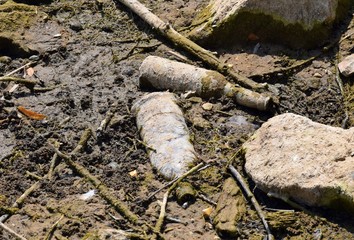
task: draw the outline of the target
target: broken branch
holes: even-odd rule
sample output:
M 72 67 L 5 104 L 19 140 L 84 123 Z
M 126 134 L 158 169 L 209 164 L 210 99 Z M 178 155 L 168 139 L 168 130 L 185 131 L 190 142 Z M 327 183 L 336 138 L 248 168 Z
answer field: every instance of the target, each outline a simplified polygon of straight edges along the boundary
M 65 160 L 65 162 L 81 176 L 91 183 L 95 188 L 99 190 L 100 195 L 116 209 L 121 215 L 126 217 L 129 221 L 133 223 L 137 223 L 139 219 L 137 215 L 130 211 L 126 205 L 111 194 L 109 190 L 98 178 L 94 176 L 85 168 L 81 165 L 73 161 L 70 156 L 67 155 L 63 153 L 56 148 L 54 146 L 50 145 L 59 157 L 60 157 Z M 80 138 L 82 139 L 87 137 L 87 135 Z
M 155 226 L 155 231 L 160 232 L 165 218 L 167 202 L 169 194 L 170 193 L 169 190 L 164 194 L 163 199 L 161 206 L 160 214 L 157 222 Z
M 53 235 L 54 231 L 56 230 L 57 226 L 59 223 L 64 217 L 63 213 L 60 217 L 52 226 L 45 238 L 45 240 L 50 240 Z
M 174 189 L 175 189 L 178 184 L 179 183 L 185 178 L 193 173 L 197 171 L 204 166 L 204 163 L 201 163 L 192 168 L 187 172 L 182 175 L 182 176 L 175 180 L 172 181 L 174 181 L 172 185 L 167 191 L 164 195 L 163 200 L 161 207 L 160 215 L 155 227 L 155 232 L 160 232 L 165 218 L 166 207 L 167 205 L 167 200 L 170 193 Z M 156 234 L 154 237 L 156 238 Z
M 240 184 L 241 186 L 244 190 L 247 196 L 251 201 L 259 217 L 260 217 L 263 224 L 267 233 L 267 239 L 270 240 L 274 239 L 273 235 L 272 235 L 269 227 L 264 214 L 261 207 L 253 194 L 249 188 L 246 182 L 243 178 L 241 174 L 231 165 L 229 165 L 229 169 L 232 174 Z
M 0 82 L 13 82 L 25 85 L 27 87 L 30 89 L 34 89 L 33 88 L 38 82 L 39 81 L 30 80 L 16 77 L 4 76 L 2 77 L 0 77 Z

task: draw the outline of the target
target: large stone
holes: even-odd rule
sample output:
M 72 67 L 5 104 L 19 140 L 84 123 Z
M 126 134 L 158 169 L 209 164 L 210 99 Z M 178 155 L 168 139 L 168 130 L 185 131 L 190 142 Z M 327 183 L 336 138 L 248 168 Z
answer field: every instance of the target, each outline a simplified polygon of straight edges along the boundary
M 192 26 L 196 26 L 188 36 L 202 44 L 216 46 L 221 45 L 225 46 L 235 42 L 244 42 L 250 40 L 269 41 L 289 45 L 296 48 L 305 47 L 310 48 L 318 45 L 324 42 L 330 31 L 334 22 L 339 19 L 343 18 L 349 10 L 351 2 L 348 0 L 280 0 L 276 1 L 270 0 L 211 0 L 209 4 L 205 9 L 201 11 L 192 24 Z
M 321 124 L 314 122 L 307 118 L 298 115 L 287 113 L 272 118 L 267 122 L 244 144 L 246 163 L 245 165 L 246 171 L 251 177 L 259 188 L 268 193 L 273 193 L 282 197 L 289 198 L 303 204 L 310 206 L 323 206 L 338 209 L 344 209 L 354 213 L 354 128 L 346 130 Z

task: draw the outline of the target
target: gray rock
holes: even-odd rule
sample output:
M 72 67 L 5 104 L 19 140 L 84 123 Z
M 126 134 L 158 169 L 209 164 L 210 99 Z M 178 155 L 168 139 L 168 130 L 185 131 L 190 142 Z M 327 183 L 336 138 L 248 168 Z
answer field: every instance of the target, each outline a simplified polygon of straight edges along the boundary
M 249 40 L 270 41 L 289 45 L 296 48 L 317 46 L 323 42 L 330 32 L 332 26 L 336 19 L 343 18 L 350 8 L 350 1 L 346 0 L 280 0 L 276 1 L 268 0 L 211 0 L 209 4 L 205 9 L 201 11 L 192 24 L 196 26 L 191 32 L 189 37 L 203 44 L 210 45 L 218 44 L 223 45 L 232 43 L 236 41 L 240 42 Z
M 246 171 L 252 178 L 259 188 L 268 193 L 273 193 L 279 196 L 292 199 L 300 203 L 310 206 L 324 206 L 336 209 L 344 209 L 354 213 L 354 128 L 346 130 L 321 124 L 314 122 L 307 118 L 297 115 L 288 113 L 274 117 L 267 122 L 263 124 L 261 128 L 257 130 L 253 137 L 244 144 L 246 163 L 245 165 Z
M 354 72 L 354 54 L 352 54 L 343 59 L 343 61 L 342 61 L 338 64 L 338 68 L 342 75 L 345 75 L 343 76 L 347 77 L 351 76 Z

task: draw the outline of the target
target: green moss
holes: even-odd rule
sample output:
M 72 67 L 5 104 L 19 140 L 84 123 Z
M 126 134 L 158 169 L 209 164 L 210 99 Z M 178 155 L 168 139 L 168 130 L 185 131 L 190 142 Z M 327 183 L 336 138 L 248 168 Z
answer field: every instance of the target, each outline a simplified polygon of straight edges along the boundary
M 12 215 L 16 213 L 19 209 L 17 208 L 10 207 L 6 207 L 0 206 L 0 215 L 7 214 Z
M 220 169 L 214 166 L 212 167 L 210 167 L 200 172 L 199 177 L 201 179 L 203 179 L 203 182 L 199 187 L 202 192 L 208 195 L 211 195 L 220 191 L 220 186 L 223 182 L 223 177 L 221 174 Z
M 23 152 L 20 150 L 16 150 L 18 151 L 15 151 L 9 160 L 10 163 L 12 163 L 20 158 L 23 158 L 24 156 Z
M 22 33 L 37 19 L 39 15 L 36 9 L 36 7 L 23 4 L 16 3 L 12 1 L 8 1 L 4 4 L 0 5 L 0 55 L 4 55 L 18 57 L 25 57 L 30 55 L 33 53 L 26 46 L 21 43 L 22 37 Z
M 219 73 L 215 71 L 207 71 L 207 73 L 205 77 L 201 79 L 202 83 L 202 89 L 201 96 L 206 98 L 215 97 L 219 97 L 223 96 L 224 88 L 227 83 L 224 76 Z
M 4 4 L 0 6 L 0 32 L 15 32 L 20 30 L 18 29 L 22 29 L 30 26 L 30 25 L 36 18 L 36 7 L 27 5 L 25 4 L 19 4 L 12 1 L 8 1 Z
M 92 232 L 86 233 L 84 237 L 83 236 L 82 240 L 100 240 L 100 235 L 99 237 L 98 231 L 94 231 Z
M 321 204 L 330 208 L 344 211 L 354 213 L 354 201 L 353 197 L 349 196 L 347 191 L 347 195 L 343 194 L 342 189 L 348 189 L 348 186 L 343 185 L 343 186 L 336 188 L 328 188 L 324 194 L 323 195 Z

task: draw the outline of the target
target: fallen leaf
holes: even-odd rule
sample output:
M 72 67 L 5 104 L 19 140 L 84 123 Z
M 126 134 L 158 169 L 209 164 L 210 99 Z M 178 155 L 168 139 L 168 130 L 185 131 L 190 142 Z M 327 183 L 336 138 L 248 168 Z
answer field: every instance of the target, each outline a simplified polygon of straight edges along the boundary
M 30 67 L 30 69 L 29 67 L 26 71 L 27 75 L 31 77 L 32 76 L 33 76 L 35 71 L 34 70 L 34 69 Z
M 19 106 L 17 109 L 23 114 L 29 118 L 31 119 L 38 120 L 42 120 L 46 118 L 47 116 L 44 115 L 27 109 L 22 106 Z

